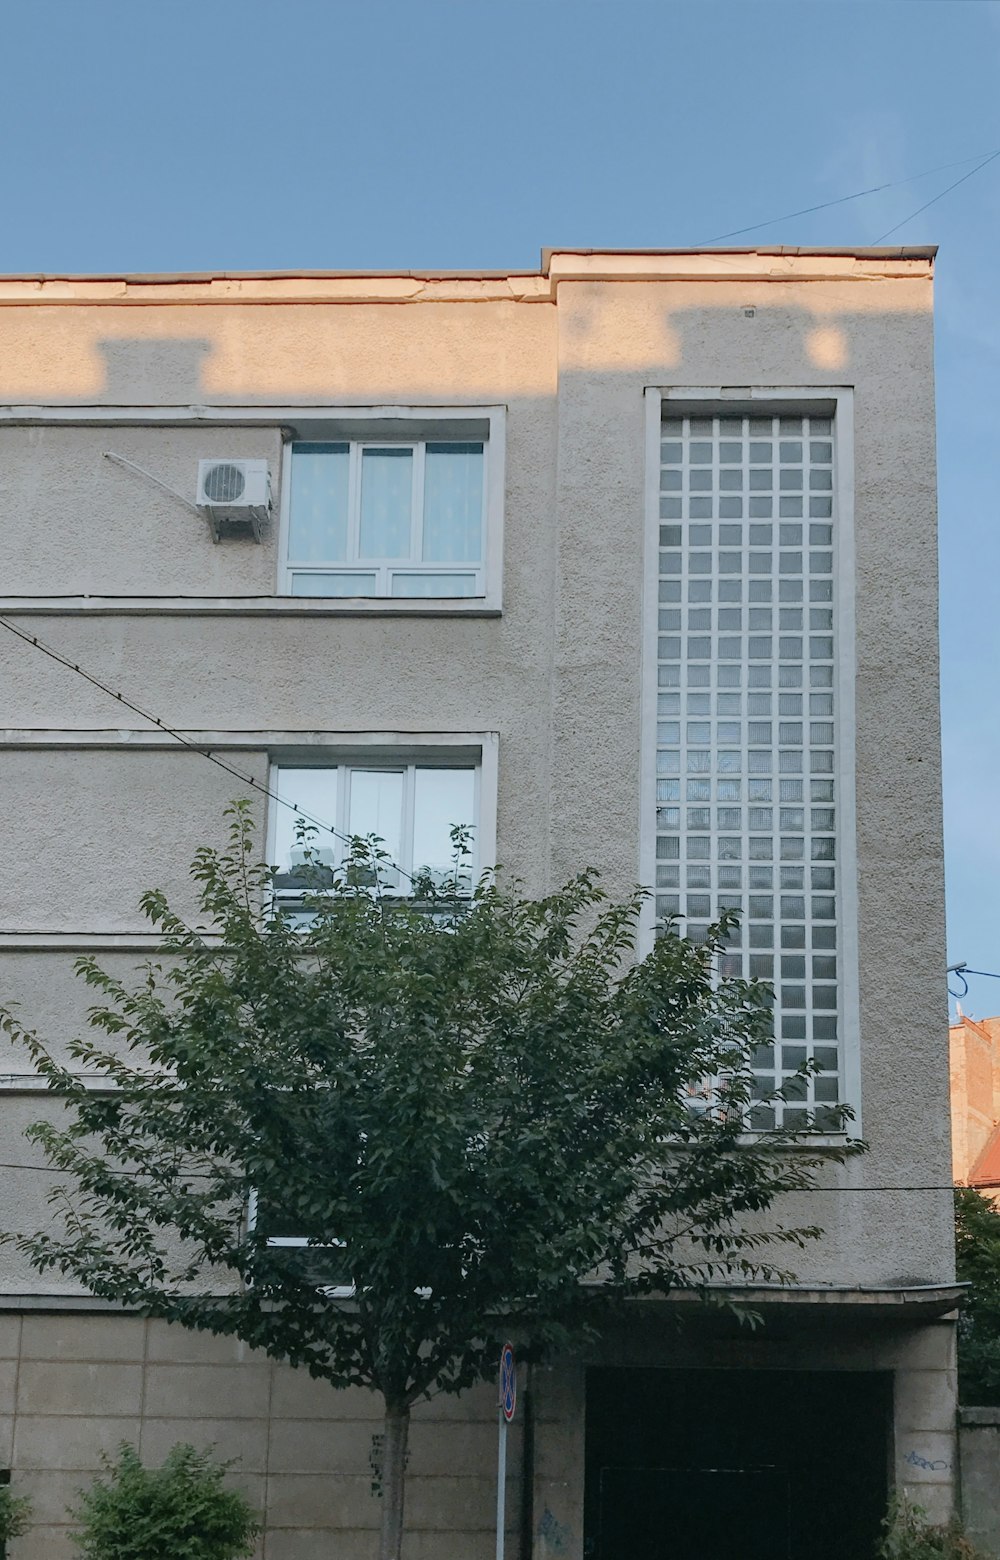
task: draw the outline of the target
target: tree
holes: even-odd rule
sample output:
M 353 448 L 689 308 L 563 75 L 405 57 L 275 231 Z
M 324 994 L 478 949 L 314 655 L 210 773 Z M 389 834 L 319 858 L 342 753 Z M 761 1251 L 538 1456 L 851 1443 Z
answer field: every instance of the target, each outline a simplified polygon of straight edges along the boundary
M 374 841 L 357 842 L 343 875 L 316 866 L 309 925 L 274 907 L 271 870 L 257 863 L 247 803 L 233 804 L 228 850 L 200 849 L 192 868 L 207 929 L 188 926 L 156 891 L 141 901 L 167 952 L 131 987 L 83 957 L 77 969 L 100 998 L 89 1014 L 90 1033 L 71 1045 L 71 1064 L 109 1085 L 96 1093 L 8 1013 L 3 1021 L 68 1108 L 69 1125 L 39 1121 L 29 1133 L 69 1180 L 51 1193 L 62 1224 L 17 1240 L 38 1269 L 60 1268 L 98 1295 L 189 1327 L 234 1335 L 337 1386 L 364 1385 L 385 1398 L 382 1560 L 397 1560 L 402 1529 L 404 1464 L 411 1404 L 435 1392 L 458 1392 L 492 1372 L 505 1333 L 536 1359 L 592 1333 L 607 1306 L 674 1288 L 782 1276 L 767 1250 L 772 1243 L 800 1246 L 818 1230 L 782 1227 L 765 1216 L 778 1194 L 810 1184 L 817 1154 L 789 1153 L 786 1134 L 747 1138 L 754 1048 L 770 1043 L 770 988 L 715 976 L 715 958 L 732 930 L 725 918 L 700 947 L 668 931 L 641 962 L 634 955 L 641 891 L 613 904 L 590 871 L 534 902 L 485 879 L 463 898 L 461 862 L 443 887 L 424 880 L 410 903 L 379 891 L 384 856 Z M 306 1240 L 299 1248 L 268 1244 L 275 1235 Z
M 959 1319 L 958 1336 L 959 1389 L 961 1401 L 969 1405 L 984 1406 L 1000 1404 L 1000 1213 L 992 1201 L 973 1188 L 961 1186 L 955 1189 L 957 1278 L 968 1286 Z

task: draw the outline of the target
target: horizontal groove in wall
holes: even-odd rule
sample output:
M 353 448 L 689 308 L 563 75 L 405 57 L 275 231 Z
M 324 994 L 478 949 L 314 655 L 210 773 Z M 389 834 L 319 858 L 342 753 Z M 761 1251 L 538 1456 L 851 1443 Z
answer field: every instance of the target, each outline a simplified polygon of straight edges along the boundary
M 426 598 L 420 601 L 385 598 L 345 601 L 326 598 L 259 596 L 222 597 L 182 596 L 72 596 L 8 596 L 0 598 L 0 613 L 12 616 L 204 616 L 306 618 L 398 617 L 437 618 L 500 618 L 501 608 L 478 599 L 448 598 Z
M 136 931 L 67 930 L 63 929 L 11 930 L 0 929 L 0 952 L 41 951 L 89 951 L 93 950 L 154 952 L 166 946 L 162 934 Z M 205 934 L 204 942 L 211 944 L 218 940 L 211 934 Z
M 479 750 L 497 742 L 497 732 L 427 730 L 426 726 L 414 731 L 283 729 L 221 729 L 175 728 L 185 739 L 200 748 L 252 751 L 315 748 L 321 751 L 334 748 L 341 752 L 357 749 L 416 749 Z M 177 739 L 167 731 L 150 728 L 0 728 L 0 747 L 61 748 L 121 748 L 177 751 Z

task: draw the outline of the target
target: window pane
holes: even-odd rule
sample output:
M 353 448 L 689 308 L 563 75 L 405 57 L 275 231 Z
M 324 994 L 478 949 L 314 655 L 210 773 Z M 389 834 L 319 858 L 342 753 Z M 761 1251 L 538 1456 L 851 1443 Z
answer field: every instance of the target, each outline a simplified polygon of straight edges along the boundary
M 482 549 L 483 444 L 427 444 L 425 453 L 423 540 L 423 560 L 436 563 L 480 562 Z
M 368 448 L 362 452 L 361 507 L 359 554 L 364 559 L 393 558 L 408 558 L 411 554 L 411 521 L 413 453 L 409 448 Z
M 473 825 L 475 821 L 475 772 L 471 769 L 418 768 L 415 773 L 415 802 L 413 832 L 413 862 L 415 871 L 425 867 L 437 874 L 447 874 L 453 867 L 453 849 L 449 831 L 453 825 Z M 475 854 L 469 861 L 475 862 Z
M 292 445 L 289 538 L 289 558 L 291 562 L 332 562 L 347 559 L 349 449 L 347 444 L 317 444 Z
M 478 594 L 477 576 L 473 574 L 402 573 L 393 572 L 390 593 L 396 597 L 470 597 Z
M 376 592 L 376 575 L 372 573 L 307 573 L 297 572 L 292 575 L 291 594 L 295 596 L 333 597 L 374 596 Z
M 277 772 L 276 790 L 279 796 L 322 823 L 332 826 L 336 823 L 336 802 L 337 768 L 281 768 Z M 304 859 L 304 847 L 296 840 L 296 829 L 301 817 L 290 808 L 275 802 L 275 835 L 274 864 L 285 870 Z M 316 859 L 332 866 L 334 838 L 328 833 L 318 833 L 309 836 L 309 846 L 316 851 Z
M 377 835 L 393 863 L 400 862 L 402 842 L 402 810 L 404 778 L 401 770 L 381 770 L 351 769 L 350 774 L 350 797 L 348 831 L 352 836 Z M 386 870 L 385 881 L 396 882 L 395 874 Z

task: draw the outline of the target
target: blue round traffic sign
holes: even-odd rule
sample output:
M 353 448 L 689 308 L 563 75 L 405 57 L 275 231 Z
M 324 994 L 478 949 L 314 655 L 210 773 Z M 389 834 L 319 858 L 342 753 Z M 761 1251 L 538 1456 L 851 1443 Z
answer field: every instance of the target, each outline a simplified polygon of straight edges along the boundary
M 499 1379 L 499 1405 L 505 1419 L 508 1423 L 513 1419 L 516 1406 L 516 1366 L 514 1353 L 511 1343 L 505 1343 L 501 1351 Z

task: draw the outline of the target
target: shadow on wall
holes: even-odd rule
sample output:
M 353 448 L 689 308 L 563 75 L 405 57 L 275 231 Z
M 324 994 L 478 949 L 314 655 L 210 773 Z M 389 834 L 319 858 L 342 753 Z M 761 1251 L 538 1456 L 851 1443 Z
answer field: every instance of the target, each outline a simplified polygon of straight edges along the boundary
M 343 342 L 338 325 L 357 309 L 340 305 L 307 311 L 319 328 L 309 331 L 309 344 L 281 352 L 283 329 L 265 363 L 253 363 L 254 352 L 233 351 L 234 343 L 205 337 L 159 336 L 102 339 L 95 344 L 102 368 L 81 394 L 69 397 L 57 385 L 41 385 L 30 399 L 64 399 L 127 406 L 334 401 L 365 403 L 480 399 L 489 402 L 554 391 L 559 381 L 576 372 L 600 376 L 645 373 L 651 382 L 732 383 L 732 356 L 751 357 L 744 372 L 749 384 L 841 382 L 851 366 L 850 329 L 856 322 L 818 324 L 808 314 L 781 309 L 780 330 L 774 331 L 776 310 L 757 304 L 675 310 L 637 320 L 634 337 L 621 331 L 618 311 L 596 302 L 594 307 L 560 308 L 557 318 L 558 340 L 537 341 L 538 355 L 491 354 L 486 366 L 471 353 L 462 360 L 441 337 L 440 319 L 429 339 L 399 320 L 400 308 L 378 322 L 379 335 L 366 350 L 359 341 Z M 386 358 L 403 358 L 401 375 L 384 377 L 378 371 Z M 516 315 L 504 323 L 502 335 L 511 341 L 522 334 Z M 456 338 L 474 330 L 474 322 L 454 321 Z M 442 370 L 428 375 L 426 366 L 439 356 Z M 420 384 L 412 378 L 412 362 L 420 362 Z M 252 333 L 262 343 L 271 332 Z M 410 336 L 418 350 L 406 350 Z M 377 350 L 379 340 L 392 350 Z
M 123 405 L 333 402 L 490 401 L 555 394 L 571 374 L 708 384 L 807 384 L 850 381 L 862 356 L 871 372 L 879 352 L 867 350 L 882 330 L 908 314 L 921 332 L 931 303 L 926 277 L 876 287 L 875 280 L 801 284 L 792 276 L 771 281 L 670 282 L 631 285 L 566 281 L 559 284 L 558 304 L 490 298 L 431 301 L 424 307 L 395 303 L 333 301 L 315 304 L 248 302 L 122 310 L 110 328 L 128 325 L 130 334 L 108 334 L 108 309 L 89 306 L 87 300 L 52 308 L 10 308 L 5 313 L 7 348 L 0 376 L 0 401 Z M 913 352 L 904 356 L 917 375 L 931 367 L 928 348 L 918 335 Z M 657 291 L 683 297 L 683 307 L 665 306 Z M 166 313 L 177 330 L 164 332 Z
M 99 396 L 112 404 L 153 406 L 165 402 L 186 403 L 199 400 L 205 393 L 202 385 L 205 362 L 214 348 L 207 338 L 161 337 L 105 339 L 97 344 L 104 361 L 104 374 Z

